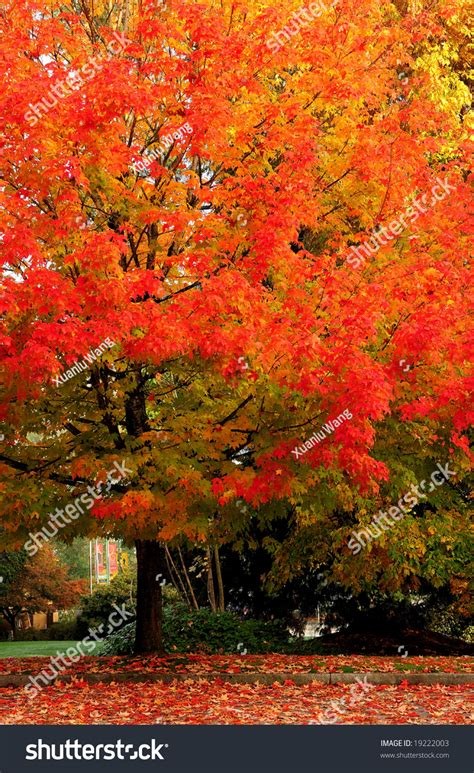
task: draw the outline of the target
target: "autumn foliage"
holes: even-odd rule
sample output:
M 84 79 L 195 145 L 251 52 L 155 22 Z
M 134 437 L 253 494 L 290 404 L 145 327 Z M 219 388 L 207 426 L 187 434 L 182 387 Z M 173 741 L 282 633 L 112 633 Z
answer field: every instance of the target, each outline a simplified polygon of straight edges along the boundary
M 68 529 L 68 536 L 113 533 L 128 540 L 244 541 L 251 512 L 265 523 L 277 514 L 290 521 L 293 535 L 285 544 L 269 543 L 281 581 L 308 566 L 330 563 L 334 578 L 358 591 L 367 582 L 392 590 L 425 580 L 441 584 L 455 576 L 463 591 L 468 516 L 463 478 L 469 466 L 467 431 L 473 416 L 470 405 L 472 334 L 467 324 L 472 292 L 468 271 L 468 116 L 464 48 L 465 0 L 445 0 L 428 4 L 340 0 L 274 53 L 266 44 L 301 4 L 202 0 L 74 3 L 4 2 L 0 18 L 0 112 L 4 126 L 0 149 L 1 355 L 3 388 L 0 467 L 3 539 L 17 547 L 60 506 L 105 476 L 115 460 L 126 460 L 133 473 L 129 487 L 117 486 Z M 426 517 L 408 517 L 396 537 L 379 540 L 370 561 L 351 556 L 346 546 L 349 533 L 432 469 L 437 461 L 450 461 L 457 472 L 456 485 L 436 496 Z M 356 269 L 346 258 L 379 227 L 393 223 L 415 198 L 431 192 L 438 179 L 450 181 L 449 195 L 422 213 Z M 325 422 L 348 408 L 354 417 L 298 460 L 290 453 Z M 108 338 L 115 343 L 83 372 L 58 385 L 54 380 Z M 25 115 L 75 72 L 83 78 L 34 121 Z M 143 173 L 135 165 L 159 145 L 163 149 Z M 115 31 L 126 38 L 123 48 L 110 55 Z M 193 131 L 177 132 L 187 122 Z
M 40 705 L 36 706 L 33 717 L 31 702 L 19 688 L 4 688 L 0 700 L 0 721 L 5 724 L 66 725 L 115 724 L 119 725 L 150 724 L 234 725 L 263 724 L 277 725 L 288 724 L 318 725 L 322 724 L 469 725 L 473 716 L 469 709 L 469 688 L 465 685 L 376 685 L 369 692 L 353 695 L 354 684 L 338 684 L 330 686 L 314 683 L 298 687 L 290 679 L 284 684 L 229 684 L 202 680 L 198 683 L 153 684 L 149 682 L 107 685 L 99 684 L 89 685 L 79 680 L 71 685 L 51 686 L 44 691 Z
M 32 558 L 23 553 L 16 554 L 6 553 L 0 554 L 0 572 L 2 576 L 0 587 L 0 614 L 11 627 L 14 636 L 17 631 L 18 617 L 23 613 L 27 613 L 31 618 L 35 612 L 47 613 L 70 608 L 78 604 L 85 591 L 84 581 L 70 579 L 67 569 L 49 545 L 45 548 Z

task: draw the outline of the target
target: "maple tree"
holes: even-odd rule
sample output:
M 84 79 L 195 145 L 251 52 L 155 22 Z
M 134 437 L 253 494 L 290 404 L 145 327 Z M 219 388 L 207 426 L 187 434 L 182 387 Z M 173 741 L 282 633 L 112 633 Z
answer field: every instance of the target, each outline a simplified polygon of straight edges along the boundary
M 155 579 L 165 566 L 163 542 L 181 538 L 209 546 L 245 540 L 249 519 L 289 518 L 294 536 L 282 546 L 268 538 L 281 579 L 333 557 L 335 579 L 358 591 L 365 581 L 399 589 L 406 577 L 416 584 L 420 572 L 437 584 L 453 577 L 465 594 L 464 557 L 469 525 L 464 493 L 438 496 L 436 516 L 426 522 L 409 517 L 403 527 L 404 548 L 381 540 L 368 561 L 350 555 L 345 542 L 355 525 L 369 522 L 374 508 L 416 481 L 433 460 L 451 460 L 461 482 L 470 464 L 466 433 L 471 419 L 468 317 L 468 156 L 465 67 L 452 67 L 463 46 L 465 0 L 409 4 L 340 0 L 275 52 L 266 44 L 300 4 L 230 1 L 111 2 L 18 0 L 2 4 L 0 113 L 5 127 L 0 149 L 0 222 L 2 266 L 2 382 L 1 519 L 4 543 L 17 548 L 48 519 L 48 513 L 102 481 L 115 462 L 125 461 L 132 473 L 66 529 L 68 537 L 114 534 L 137 544 L 137 652 L 161 649 L 161 586 Z M 346 258 L 379 227 L 395 221 L 415 197 L 430 192 L 438 178 L 449 181 L 449 194 L 355 269 Z M 291 453 L 325 422 L 349 408 L 353 418 L 298 460 Z M 114 32 L 126 38 L 122 47 L 110 55 Z
M 10 624 L 14 638 L 17 632 L 17 622 L 19 615 L 25 612 L 31 615 L 36 612 L 46 612 L 50 610 L 69 609 L 77 603 L 85 590 L 85 584 L 79 580 L 71 580 L 68 575 L 68 571 L 50 546 L 46 546 L 43 550 L 30 559 L 24 552 L 8 553 L 0 553 L 0 572 L 2 579 L 0 586 L 0 614 Z

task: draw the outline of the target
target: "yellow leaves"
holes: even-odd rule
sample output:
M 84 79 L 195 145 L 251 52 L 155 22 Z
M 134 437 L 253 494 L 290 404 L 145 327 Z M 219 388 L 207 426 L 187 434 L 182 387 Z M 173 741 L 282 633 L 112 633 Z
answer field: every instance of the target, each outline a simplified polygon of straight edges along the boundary
M 452 540 L 447 536 L 440 536 L 440 541 L 444 546 L 446 550 L 451 552 L 454 548 Z
M 416 69 L 430 78 L 432 87 L 431 94 L 431 99 L 445 111 L 450 113 L 457 121 L 462 109 L 470 103 L 469 88 L 462 82 L 457 73 L 453 71 L 452 64 L 457 60 L 457 53 L 452 43 L 445 42 L 437 45 L 433 45 L 422 55 L 416 60 Z

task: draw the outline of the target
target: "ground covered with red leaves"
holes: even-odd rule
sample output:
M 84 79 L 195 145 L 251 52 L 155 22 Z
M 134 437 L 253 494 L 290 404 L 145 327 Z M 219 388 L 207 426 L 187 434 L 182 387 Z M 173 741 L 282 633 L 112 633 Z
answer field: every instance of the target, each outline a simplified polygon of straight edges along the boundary
M 314 683 L 302 686 L 288 682 L 266 686 L 258 684 L 245 685 L 203 680 L 198 682 L 146 683 L 99 684 L 90 685 L 80 681 L 65 685 L 58 684 L 45 688 L 34 698 L 29 698 L 22 688 L 0 688 L 0 724 L 70 725 L 91 724 L 326 724 L 470 724 L 473 719 L 473 691 L 469 686 L 413 685 L 402 684 L 397 686 L 325 685 Z
M 128 672 L 173 673 L 200 675 L 213 673 L 317 673 L 341 672 L 345 673 L 378 672 L 412 673 L 433 672 L 455 673 L 464 672 L 473 673 L 474 659 L 468 656 L 455 657 L 439 656 L 389 657 L 348 655 L 350 656 L 325 656 L 249 655 L 224 656 L 212 655 L 170 655 L 166 657 L 101 657 L 85 656 L 77 663 L 70 666 L 67 670 L 68 674 Z M 25 658 L 8 658 L 0 659 L 0 674 L 38 673 L 48 666 L 51 660 L 47 657 L 29 657 Z M 64 652 L 61 647 L 58 641 L 58 653 Z

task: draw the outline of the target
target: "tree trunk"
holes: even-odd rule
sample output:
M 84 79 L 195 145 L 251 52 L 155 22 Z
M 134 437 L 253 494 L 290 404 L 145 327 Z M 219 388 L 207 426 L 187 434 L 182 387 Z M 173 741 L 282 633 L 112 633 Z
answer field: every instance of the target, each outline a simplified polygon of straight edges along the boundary
M 165 566 L 165 551 L 159 542 L 154 540 L 136 540 L 137 562 L 137 606 L 136 635 L 134 651 L 137 654 L 155 653 L 164 654 L 162 638 L 162 590 L 161 581 L 166 571 Z
M 196 598 L 194 592 L 186 566 L 183 557 L 182 552 L 180 547 L 178 547 L 178 551 L 183 569 L 186 581 L 191 595 L 192 602 L 194 606 L 195 610 L 199 610 L 199 606 Z
M 162 588 L 161 583 L 166 574 L 166 567 L 164 549 L 158 541 L 138 538 L 135 542 L 137 555 L 137 597 L 136 620 L 136 634 L 134 650 L 135 654 L 164 653 L 162 637 Z M 127 393 L 125 404 L 125 422 L 128 435 L 133 438 L 138 438 L 150 429 L 148 421 L 144 385 L 145 381 L 141 371 L 137 375 L 137 382 L 133 389 Z
M 207 566 L 207 587 L 208 597 L 211 607 L 212 612 L 216 612 L 217 610 L 215 591 L 214 584 L 213 572 L 212 563 L 212 556 L 211 551 L 209 547 L 206 548 Z
M 12 612 L 8 609 L 2 609 L 1 612 L 5 620 L 7 621 L 11 628 L 11 635 L 13 640 L 17 639 L 16 638 L 17 630 L 17 613 Z
M 174 583 L 175 587 L 178 591 L 182 595 L 188 606 L 191 610 L 191 605 L 187 594 L 185 586 L 181 577 L 178 569 L 173 559 L 171 552 L 167 545 L 165 549 L 166 554 L 168 569 L 170 576 Z M 173 576 L 173 571 L 176 576 L 178 582 L 178 586 L 174 581 Z
M 216 544 L 214 553 L 216 568 L 216 572 L 218 591 L 218 608 L 220 612 L 225 612 L 225 607 L 224 588 L 221 567 L 218 547 Z

